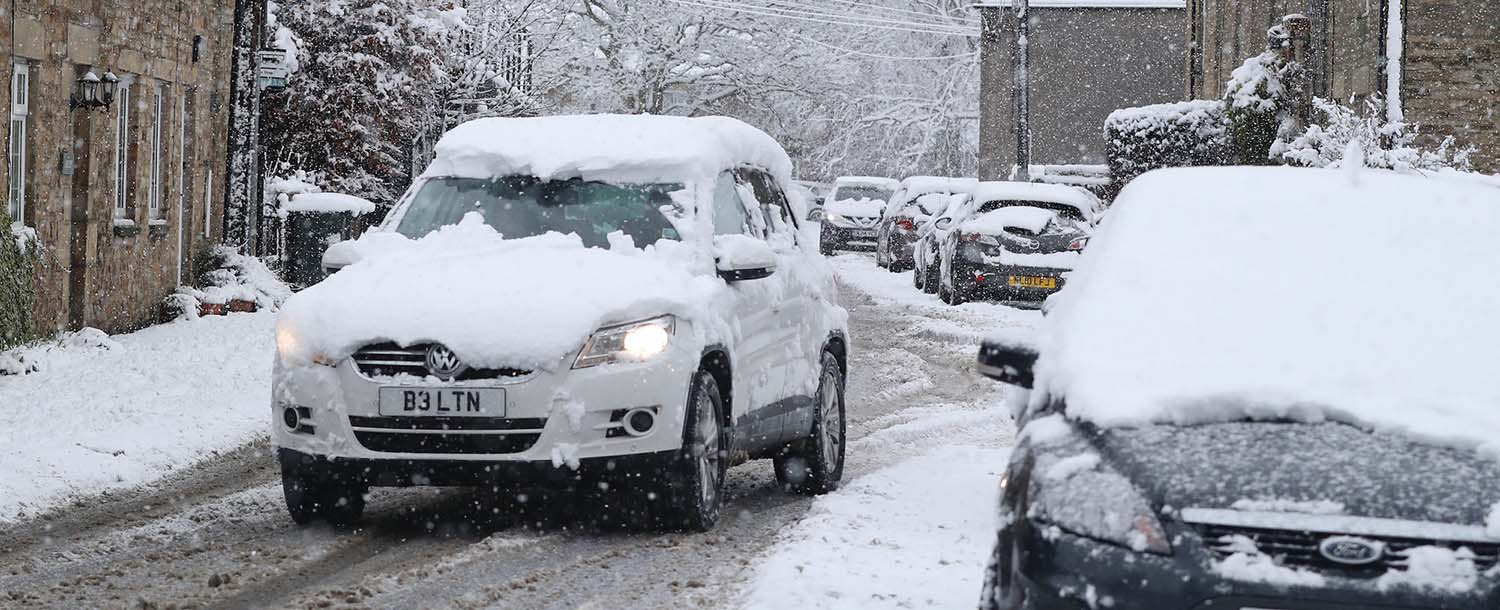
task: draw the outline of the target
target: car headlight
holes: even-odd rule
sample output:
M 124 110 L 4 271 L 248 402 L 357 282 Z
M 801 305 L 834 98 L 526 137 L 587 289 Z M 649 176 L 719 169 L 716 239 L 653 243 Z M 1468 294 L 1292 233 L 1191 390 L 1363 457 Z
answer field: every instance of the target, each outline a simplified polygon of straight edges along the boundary
M 649 360 L 665 352 L 675 331 L 675 317 L 667 315 L 652 319 L 599 329 L 587 341 L 574 362 L 573 368 L 578 369 L 619 362 L 639 362 Z
M 836 213 L 825 213 L 825 220 L 831 222 L 840 222 L 844 219 L 842 216 Z
M 1144 552 L 1171 555 L 1172 548 L 1157 516 L 1133 484 L 1125 477 L 1100 464 L 1098 455 L 1088 451 L 1063 458 L 1051 451 L 1039 455 L 1032 476 L 1032 492 L 1028 516 L 1044 524 L 1049 524 L 1078 535 Z
M 326 366 L 335 366 L 336 360 L 320 353 L 311 353 L 307 351 L 298 335 L 287 326 L 279 323 L 275 331 L 275 339 L 278 357 L 281 362 L 291 364 L 302 364 L 311 363 Z

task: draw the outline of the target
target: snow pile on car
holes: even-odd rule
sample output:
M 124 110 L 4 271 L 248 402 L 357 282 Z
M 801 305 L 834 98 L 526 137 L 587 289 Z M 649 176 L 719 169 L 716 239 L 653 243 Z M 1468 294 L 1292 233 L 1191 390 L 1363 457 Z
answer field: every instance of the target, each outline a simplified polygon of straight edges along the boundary
M 291 197 L 289 201 L 280 207 L 279 213 L 283 218 L 289 213 L 351 213 L 355 215 L 369 214 L 375 211 L 376 205 L 371 201 L 355 196 L 337 193 L 327 193 L 318 192 L 297 194 Z
M 996 181 L 994 182 L 982 182 L 973 187 L 973 197 L 976 204 L 998 201 L 1037 201 L 1065 205 L 1076 208 L 1085 220 L 1091 220 L 1099 200 L 1090 193 L 1080 188 L 1062 185 Z
M 1481 186 L 1369 170 L 1352 177 L 1339 171 L 1287 168 L 1190 168 L 1149 172 L 1122 191 L 1101 234 L 1095 237 L 1043 327 L 1033 404 L 1064 399 L 1070 416 L 1108 426 L 1229 421 L 1251 418 L 1332 419 L 1448 445 L 1479 448 L 1500 456 L 1500 385 L 1494 384 L 1494 366 L 1500 355 L 1500 284 L 1492 280 L 1500 251 L 1500 191 Z
M 979 183 L 976 179 L 929 176 L 912 176 L 901 181 L 901 186 L 907 190 L 906 197 L 912 200 L 923 194 L 934 193 L 967 193 Z
M 791 162 L 783 148 L 769 135 L 740 121 L 725 117 L 682 117 L 606 114 L 528 118 L 488 118 L 471 121 L 449 131 L 435 146 L 435 159 L 423 175 L 485 178 L 523 174 L 543 179 L 580 179 L 630 183 L 680 183 L 686 180 L 712 181 L 719 172 L 750 162 L 790 182 Z
M 1010 229 L 1018 229 L 1035 234 L 1041 234 L 1057 215 L 1055 211 L 1027 206 L 1011 206 L 985 213 L 965 221 L 960 228 L 966 232 L 975 232 L 987 235 L 997 235 Z
M 602 326 L 671 314 L 693 321 L 695 331 L 717 337 L 724 333 L 706 313 L 727 288 L 715 275 L 692 273 L 695 259 L 681 243 L 664 241 L 643 250 L 586 248 L 576 235 L 549 234 L 507 241 L 473 212 L 457 225 L 445 227 L 417 241 L 381 235 L 382 248 L 287 301 L 278 322 L 279 332 L 294 338 L 301 358 L 342 358 L 363 345 L 386 340 L 405 345 L 440 341 L 473 367 L 551 369 L 580 348 L 591 333 Z

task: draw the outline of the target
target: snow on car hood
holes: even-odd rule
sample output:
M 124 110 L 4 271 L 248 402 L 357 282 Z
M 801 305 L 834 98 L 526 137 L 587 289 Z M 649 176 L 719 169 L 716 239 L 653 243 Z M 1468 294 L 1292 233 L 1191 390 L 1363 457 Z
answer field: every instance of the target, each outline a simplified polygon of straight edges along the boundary
M 830 202 L 825 205 L 825 210 L 830 213 L 846 216 L 871 218 L 880 216 L 885 208 L 886 203 L 882 201 L 869 199 L 860 199 L 858 200 L 843 200 Z
M 965 231 L 989 235 L 996 235 L 1012 228 L 1019 229 L 1035 234 L 1040 234 L 1057 215 L 1054 211 L 1028 206 L 1012 206 L 998 209 L 979 215 L 964 222 L 961 228 Z
M 612 250 L 584 247 L 577 236 L 556 234 L 507 241 L 472 214 L 458 225 L 443 228 L 419 240 L 397 239 L 382 234 L 378 248 L 366 252 L 363 260 L 292 297 L 281 310 L 277 332 L 291 332 L 301 353 L 341 359 L 365 344 L 390 340 L 403 345 L 440 341 L 473 367 L 548 369 L 580 348 L 590 334 L 602 326 L 668 314 L 703 323 L 704 314 L 727 289 L 722 281 L 708 273 L 695 273 L 695 260 L 681 243 L 664 241 L 643 250 L 621 244 Z M 713 332 L 706 323 L 695 326 L 695 333 Z
M 1494 382 L 1500 347 L 1500 284 L 1492 279 L 1500 257 L 1500 191 L 1482 186 L 1369 170 L 1352 177 L 1339 171 L 1287 168 L 1190 168 L 1151 172 L 1133 181 L 1122 193 L 1042 325 L 1032 405 L 1062 400 L 1069 416 L 1109 427 L 1283 418 L 1311 421 L 1333 419 L 1404 434 L 1419 440 L 1477 449 L 1500 457 L 1500 385 Z

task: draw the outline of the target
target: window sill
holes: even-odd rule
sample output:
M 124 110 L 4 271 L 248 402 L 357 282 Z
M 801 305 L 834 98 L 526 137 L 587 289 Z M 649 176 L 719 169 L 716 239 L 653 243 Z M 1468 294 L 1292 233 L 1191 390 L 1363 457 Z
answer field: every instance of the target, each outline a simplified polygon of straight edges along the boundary
M 168 233 L 168 223 L 164 220 L 153 220 L 149 222 L 149 236 L 153 238 L 164 238 Z
M 140 233 L 140 228 L 133 220 L 127 219 L 114 219 L 113 224 L 113 235 L 118 238 L 134 237 Z

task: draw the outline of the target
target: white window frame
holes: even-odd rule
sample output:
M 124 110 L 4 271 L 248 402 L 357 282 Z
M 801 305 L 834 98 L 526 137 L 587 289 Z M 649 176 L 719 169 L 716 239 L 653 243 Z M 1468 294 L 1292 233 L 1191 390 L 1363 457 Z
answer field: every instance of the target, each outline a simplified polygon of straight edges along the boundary
M 131 99 L 130 83 L 123 81 L 118 84 L 115 102 L 117 106 L 115 149 L 114 182 L 115 197 L 114 206 L 114 217 L 118 220 L 128 219 L 129 206 L 129 138 Z
M 151 134 L 148 197 L 148 220 L 153 221 L 162 221 L 162 171 L 164 150 L 163 133 L 164 106 L 165 88 L 162 84 L 155 88 Z
M 24 225 L 25 220 L 28 169 L 27 156 L 27 145 L 29 125 L 29 94 L 30 90 L 29 73 L 30 65 L 24 60 L 14 60 L 12 66 L 8 154 L 8 198 L 7 211 L 13 225 Z
M 214 169 L 208 169 L 205 184 L 203 233 L 204 238 L 212 238 L 212 214 L 214 175 Z

